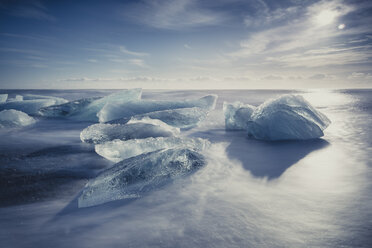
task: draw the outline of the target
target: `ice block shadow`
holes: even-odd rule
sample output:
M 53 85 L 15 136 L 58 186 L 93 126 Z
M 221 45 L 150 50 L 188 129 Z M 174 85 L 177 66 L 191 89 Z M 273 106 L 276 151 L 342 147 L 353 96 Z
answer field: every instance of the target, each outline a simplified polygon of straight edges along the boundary
M 226 149 L 226 153 L 230 159 L 236 159 L 240 161 L 245 169 L 250 171 L 254 177 L 267 177 L 269 180 L 279 178 L 287 169 L 312 152 L 326 147 L 330 144 L 322 139 L 316 139 L 301 141 L 262 141 L 249 138 L 244 134 L 242 132 L 241 137 L 236 137 L 232 139 L 230 144 Z

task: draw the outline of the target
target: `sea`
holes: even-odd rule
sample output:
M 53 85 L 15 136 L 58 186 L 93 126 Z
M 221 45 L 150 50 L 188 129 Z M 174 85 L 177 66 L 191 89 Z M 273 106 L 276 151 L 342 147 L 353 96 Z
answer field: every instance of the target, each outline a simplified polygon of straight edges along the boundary
M 192 174 L 174 181 L 138 198 L 114 201 L 92 207 L 78 208 L 77 200 L 87 182 L 101 172 L 114 164 L 95 153 L 93 145 L 81 143 L 80 132 L 93 123 L 63 119 L 51 119 L 36 117 L 37 123 L 28 127 L 0 130 L 0 247 L 8 248 L 27 247 L 77 247 L 81 248 L 102 247 L 249 247 L 372 247 L 372 89 L 315 89 L 311 90 L 143 90 L 142 99 L 170 100 L 194 99 L 209 94 L 219 95 L 216 107 L 198 127 L 180 132 L 182 136 L 207 138 L 213 145 L 204 153 L 207 163 L 204 167 Z M 267 100 L 284 94 L 299 94 L 333 121 L 322 138 L 304 141 L 263 141 L 252 139 L 243 131 L 226 132 L 222 108 L 223 102 L 239 101 L 257 106 Z M 0 90 L 0 94 L 19 95 L 27 93 L 62 97 L 69 100 L 109 95 L 117 90 Z

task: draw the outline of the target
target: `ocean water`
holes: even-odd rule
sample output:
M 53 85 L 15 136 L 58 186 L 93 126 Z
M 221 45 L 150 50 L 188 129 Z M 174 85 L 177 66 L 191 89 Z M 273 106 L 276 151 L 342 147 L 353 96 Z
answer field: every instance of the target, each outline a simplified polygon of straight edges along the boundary
M 80 143 L 79 132 L 92 123 L 50 119 L 40 119 L 34 126 L 10 130 L 0 130 L 0 247 L 213 247 L 372 247 L 372 90 L 316 90 L 300 91 L 254 90 L 154 91 L 144 90 L 143 99 L 178 99 L 195 98 L 212 93 L 219 96 L 216 108 L 199 127 L 183 132 L 182 135 L 209 139 L 213 145 L 205 154 L 208 164 L 194 174 L 171 183 L 137 199 L 116 201 L 93 207 L 78 209 L 77 198 L 86 182 L 113 163 L 96 154 L 92 145 Z M 267 99 L 288 93 L 295 93 L 301 95 L 330 118 L 332 122 L 321 139 L 306 141 L 266 142 L 249 139 L 244 132 L 225 132 L 222 105 L 223 101 L 240 101 L 254 105 L 258 105 Z M 0 93 L 18 94 L 29 93 L 58 96 L 71 100 L 87 97 L 108 95 L 114 90 L 63 90 L 7 91 L 3 89 Z

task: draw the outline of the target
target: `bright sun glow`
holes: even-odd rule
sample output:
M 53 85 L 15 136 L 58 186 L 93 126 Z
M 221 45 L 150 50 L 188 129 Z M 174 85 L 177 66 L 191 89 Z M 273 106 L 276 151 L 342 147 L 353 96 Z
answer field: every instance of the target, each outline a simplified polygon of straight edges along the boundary
M 333 10 L 324 10 L 317 14 L 314 19 L 317 25 L 319 26 L 323 26 L 328 25 L 334 22 L 334 21 L 338 15 L 338 12 Z
M 344 24 L 340 24 L 339 26 L 338 24 L 338 29 L 341 30 L 345 28 L 347 26 Z

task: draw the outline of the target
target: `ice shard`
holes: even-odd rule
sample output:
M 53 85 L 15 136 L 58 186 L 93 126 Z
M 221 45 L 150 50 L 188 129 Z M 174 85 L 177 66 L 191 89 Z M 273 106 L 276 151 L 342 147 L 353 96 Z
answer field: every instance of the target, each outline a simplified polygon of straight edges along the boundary
M 81 140 L 86 143 L 92 143 L 97 144 L 102 143 L 116 139 L 124 140 L 135 139 L 141 139 L 151 137 L 166 137 L 173 136 L 179 134 L 179 129 L 170 126 L 164 123 L 159 120 L 148 120 L 144 119 L 142 120 L 132 120 L 126 124 L 123 125 L 119 124 L 95 124 L 88 127 L 83 130 L 80 135 Z
M 83 121 L 98 121 L 97 113 L 107 104 L 121 104 L 125 103 L 129 101 L 138 101 L 141 96 L 142 90 L 138 88 L 132 89 L 120 91 L 101 98 L 90 98 L 77 100 L 73 101 L 63 104 L 46 108 L 40 109 L 40 115 L 48 117 L 69 117 L 76 120 Z
M 55 105 L 57 100 L 55 99 L 35 99 L 31 100 L 11 101 L 3 103 L 0 103 L 0 111 L 6 109 L 11 109 L 18 110 L 24 112 L 28 114 L 38 114 L 39 110 L 44 107 Z
M 125 141 L 121 140 L 115 140 L 111 141 L 101 144 L 96 145 L 95 148 L 96 153 L 105 158 L 111 161 L 116 162 L 145 153 L 146 153 L 162 149 L 179 148 L 187 148 L 196 151 L 202 151 L 210 146 L 210 142 L 204 139 L 198 138 L 191 138 L 169 137 L 159 137 L 155 138 L 152 137 L 144 139 L 134 139 Z
M 99 111 L 97 115 L 100 122 L 106 122 L 117 119 L 124 118 L 129 118 L 136 115 L 140 115 L 152 112 L 168 110 L 186 108 L 192 108 L 196 107 L 201 108 L 207 110 L 211 110 L 215 108 L 217 97 L 216 95 L 209 95 L 195 100 L 173 101 L 160 101 L 150 100 L 134 101 L 120 104 L 112 103 L 107 104 Z
M 144 194 L 160 187 L 176 179 L 189 174 L 205 165 L 206 163 L 204 156 L 197 152 L 187 149 L 167 149 L 144 154 L 124 160 L 116 164 L 112 167 L 104 171 L 95 178 L 89 181 L 83 190 L 78 200 L 78 204 L 79 208 L 93 206 L 116 200 L 128 198 L 137 198 Z
M 8 94 L 0 94 L 0 103 L 6 102 L 8 97 Z
M 147 117 L 160 120 L 171 126 L 183 129 L 189 129 L 195 127 L 202 121 L 207 117 L 208 111 L 204 109 L 197 107 L 192 108 L 186 108 L 157 111 L 148 113 L 134 116 L 132 118 L 138 119 L 143 119 L 141 118 Z M 116 123 L 124 124 L 128 122 L 131 118 L 123 118 L 115 120 L 108 122 L 113 124 Z

